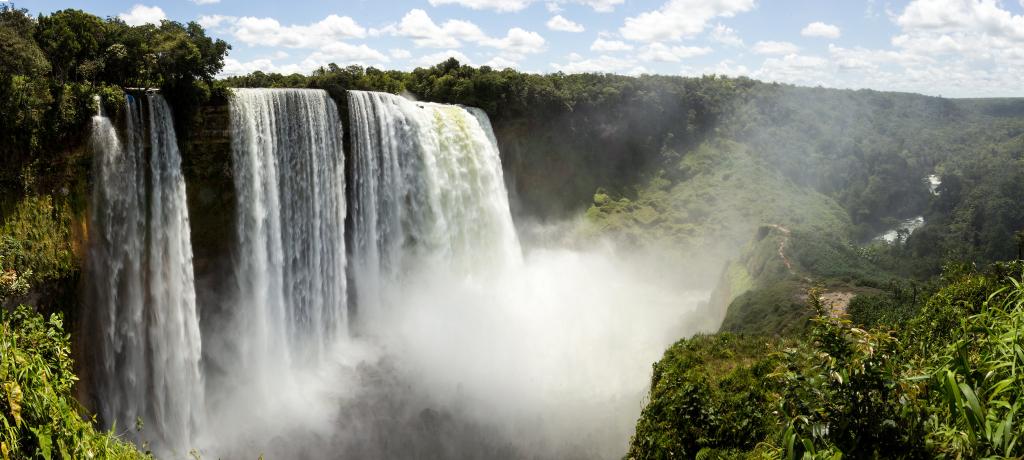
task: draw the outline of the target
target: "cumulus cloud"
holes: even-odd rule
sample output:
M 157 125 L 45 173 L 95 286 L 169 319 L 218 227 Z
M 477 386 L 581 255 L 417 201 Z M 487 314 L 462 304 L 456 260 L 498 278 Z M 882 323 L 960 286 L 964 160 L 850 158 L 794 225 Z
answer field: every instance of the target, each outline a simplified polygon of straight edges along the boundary
M 457 50 L 447 50 L 439 52 L 433 53 L 421 56 L 413 60 L 413 64 L 423 67 L 427 67 L 435 65 L 444 61 L 450 58 L 454 58 L 463 64 L 472 64 L 473 61 L 465 54 Z
M 386 31 L 393 35 L 410 38 L 417 47 L 454 49 L 461 47 L 464 41 L 487 47 L 498 49 L 516 56 L 541 52 L 545 49 L 546 40 L 539 34 L 516 27 L 509 29 L 505 37 L 496 38 L 489 36 L 473 23 L 460 20 L 449 20 L 441 25 L 436 24 L 424 10 L 414 8 L 404 16 L 397 26 L 389 26 Z
M 598 38 L 590 45 L 590 50 L 594 51 L 605 52 L 628 51 L 635 48 L 631 45 L 619 40 L 607 40 L 602 38 Z
M 350 17 L 331 14 L 320 21 L 307 25 L 283 25 L 272 17 L 238 17 L 215 15 L 200 17 L 198 21 L 202 26 L 216 29 L 223 28 L 238 41 L 247 45 L 269 47 L 308 48 L 318 48 L 342 40 L 354 38 L 363 38 L 367 36 L 367 30 Z
M 224 62 L 225 65 L 220 75 L 225 77 L 232 76 L 243 75 L 258 71 L 269 73 L 274 73 L 289 74 L 306 72 L 308 69 L 303 69 L 295 64 L 280 66 L 275 64 L 271 59 L 261 58 L 243 62 L 232 58 L 226 58 Z
M 557 31 L 572 32 L 582 32 L 586 29 L 581 25 L 566 18 L 560 15 L 556 15 L 549 20 L 546 24 L 549 29 Z
M 570 74 L 581 73 L 619 73 L 633 75 L 641 74 L 646 72 L 645 68 L 637 64 L 635 60 L 604 55 L 595 58 L 585 59 L 578 55 L 570 56 L 570 61 L 564 64 L 556 63 L 550 64 L 555 70 Z
M 428 0 L 432 6 L 449 5 L 459 5 L 477 10 L 484 9 L 489 9 L 504 12 L 508 12 L 519 11 L 525 8 L 534 2 L 534 0 Z
M 388 51 L 391 58 L 398 59 L 407 59 L 413 56 L 410 51 L 403 49 L 392 49 Z
M 730 59 L 726 59 L 714 65 L 700 68 L 695 68 L 688 66 L 684 66 L 681 71 L 681 75 L 688 76 L 717 75 L 723 75 L 732 77 L 745 76 L 750 75 L 750 70 L 745 66 Z
M 728 46 L 738 47 L 742 47 L 744 43 L 735 30 L 721 24 L 717 24 L 710 32 L 710 39 Z
M 679 40 L 695 36 L 704 31 L 709 21 L 718 17 L 731 17 L 743 12 L 752 10 L 756 5 L 755 0 L 669 0 L 659 9 L 642 13 L 636 16 L 626 18 L 620 32 L 624 38 L 637 41 Z
M 318 50 L 309 55 L 303 62 L 303 66 L 310 69 L 314 69 L 332 63 L 359 64 L 366 64 L 372 62 L 388 62 L 389 58 L 379 51 L 364 44 L 353 44 L 338 41 L 321 46 Z
M 147 6 L 139 4 L 135 4 L 128 12 L 119 14 L 118 17 L 127 24 L 133 26 L 138 26 L 149 23 L 152 24 L 158 24 L 167 17 L 164 11 L 159 6 Z
M 525 9 L 539 0 L 428 0 L 432 6 L 453 5 L 458 5 L 476 10 L 492 10 L 500 12 L 515 12 Z M 561 4 L 568 3 L 574 3 L 588 6 L 599 12 L 610 12 L 614 10 L 615 6 L 624 3 L 625 0 L 549 0 L 546 4 L 548 11 L 554 13 L 558 13 L 562 11 Z
M 805 26 L 801 31 L 801 35 L 807 37 L 817 37 L 834 39 L 840 37 L 841 33 L 840 28 L 834 25 L 828 24 L 821 22 L 813 22 Z
M 215 29 L 219 28 L 223 25 L 233 24 L 237 19 L 237 17 L 221 15 L 203 15 L 198 18 L 196 22 L 206 29 Z
M 654 43 L 643 48 L 637 56 L 643 61 L 678 62 L 688 58 L 709 54 L 712 50 L 707 47 L 670 46 L 660 43 Z
M 795 54 L 789 54 L 781 58 L 767 58 L 761 68 L 753 74 L 755 77 L 770 81 L 779 81 L 807 85 L 819 85 L 828 84 L 832 79 L 827 60 L 820 57 Z
M 495 69 L 517 68 L 517 63 L 513 61 L 504 58 L 500 56 L 497 56 L 484 63 L 484 65 L 489 66 Z
M 757 54 L 772 55 L 783 55 L 795 53 L 799 51 L 799 47 L 793 43 L 781 41 L 759 41 L 753 46 L 752 50 Z
M 941 32 L 969 31 L 986 33 L 990 35 L 1024 39 L 1024 16 L 1016 15 L 1001 6 L 1001 2 L 994 0 L 913 0 L 897 18 L 896 23 L 905 29 L 917 29 Z

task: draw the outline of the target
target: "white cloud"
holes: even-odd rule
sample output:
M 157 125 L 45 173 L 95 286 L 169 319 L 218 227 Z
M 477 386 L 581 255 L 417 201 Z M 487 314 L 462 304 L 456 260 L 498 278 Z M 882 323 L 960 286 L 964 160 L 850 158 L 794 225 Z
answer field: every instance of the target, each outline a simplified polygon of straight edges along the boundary
M 759 41 L 753 46 L 752 50 L 757 54 L 772 55 L 780 55 L 793 54 L 799 52 L 799 47 L 793 43 L 778 41 Z
M 198 5 L 216 4 L 220 2 L 220 0 L 190 0 L 194 3 Z
M 1024 16 L 1014 14 L 1008 10 L 1002 8 L 1001 2 L 994 0 L 913 0 L 896 19 L 897 24 L 906 29 L 916 29 L 942 32 L 967 31 L 992 35 L 1024 39 Z
M 517 68 L 517 63 L 513 61 L 504 58 L 500 56 L 496 56 L 488 61 L 483 65 L 489 66 L 495 69 Z
M 877 69 L 884 66 L 903 64 L 921 65 L 928 64 L 930 60 L 891 50 L 876 50 L 860 47 L 846 48 L 833 45 L 829 45 L 828 49 L 832 60 L 840 71 L 847 71 L 869 69 Z
M 710 38 L 715 41 L 729 46 L 738 47 L 742 47 L 744 43 L 735 30 L 721 24 L 717 24 L 712 30 L 710 34 Z
M 745 65 L 737 64 L 733 61 L 728 59 L 720 62 L 712 67 L 706 68 L 704 74 L 708 74 L 725 75 L 733 77 L 749 75 L 750 71 Z
M 390 57 L 396 59 L 407 59 L 413 56 L 410 51 L 403 49 L 390 49 L 389 52 Z
M 624 3 L 626 0 L 575 0 L 575 2 L 581 4 L 589 6 L 597 12 L 610 12 L 614 10 L 615 6 Z
M 337 63 L 345 65 L 356 64 L 365 65 L 376 62 L 377 63 L 389 62 L 389 58 L 382 53 L 364 44 L 355 45 L 345 42 L 337 41 L 321 47 L 312 53 L 301 62 L 301 67 L 311 70 L 332 63 Z
M 429 0 L 430 5 L 434 6 L 451 5 L 458 5 L 476 10 L 494 10 L 500 12 L 514 12 L 523 10 L 539 0 Z M 574 3 L 588 6 L 599 12 L 608 12 L 613 11 L 615 6 L 624 3 L 625 0 L 549 0 L 546 4 L 548 11 L 552 13 L 558 13 L 562 11 L 561 4 L 568 3 Z
M 712 66 L 700 68 L 683 67 L 680 73 L 683 75 L 691 76 L 714 75 L 723 75 L 732 77 L 745 76 L 750 75 L 750 70 L 745 66 L 737 63 L 730 59 L 726 59 Z
M 450 48 L 462 46 L 457 38 L 453 37 L 449 31 L 446 31 L 435 23 L 424 10 L 418 9 L 413 9 L 404 16 L 399 23 L 395 32 L 395 35 L 411 38 L 417 47 L 442 48 Z M 452 29 L 462 28 L 457 26 Z
M 604 55 L 602 55 L 596 58 L 584 59 L 579 56 L 571 56 L 570 62 L 566 64 L 551 63 L 551 66 L 558 71 L 564 72 L 569 74 L 580 73 L 628 73 L 635 74 L 644 72 L 644 69 L 631 59 L 620 58 Z
M 558 31 L 571 32 L 582 32 L 585 30 L 583 26 L 560 15 L 556 15 L 549 20 L 546 24 L 549 29 Z
M 539 34 L 516 27 L 509 29 L 505 37 L 501 38 L 494 38 L 487 35 L 477 26 L 471 22 L 458 20 L 449 20 L 439 27 L 424 10 L 415 9 L 408 12 L 396 27 L 389 28 L 389 32 L 394 35 L 411 38 L 417 47 L 440 48 L 452 49 L 461 47 L 463 41 L 474 43 L 481 46 L 495 48 L 514 55 L 520 55 L 537 53 L 544 50 L 546 41 Z
M 712 51 L 711 48 L 705 47 L 674 46 L 668 46 L 661 43 L 654 43 L 643 48 L 637 57 L 643 61 L 678 62 L 684 59 L 708 54 Z
M 454 58 L 463 64 L 471 64 L 472 60 L 465 54 L 457 50 L 447 50 L 422 56 L 414 60 L 413 64 L 423 67 L 427 67 L 435 65 L 444 61 L 450 58 Z
M 768 58 L 759 70 L 753 73 L 754 77 L 770 81 L 776 81 L 807 85 L 823 85 L 833 80 L 829 69 L 827 60 L 816 56 L 807 56 L 795 54 L 789 54 L 781 58 Z
M 841 33 L 840 28 L 834 25 L 828 24 L 821 22 L 813 22 L 805 26 L 801 31 L 801 35 L 807 37 L 818 37 L 834 39 L 840 37 Z
M 429 0 L 429 3 L 434 6 L 453 4 L 462 6 L 477 10 L 484 9 L 490 9 L 502 12 L 507 12 L 520 11 L 530 5 L 535 0 Z
M 739 13 L 752 10 L 756 5 L 755 0 L 670 0 L 657 10 L 645 12 L 640 15 L 626 18 L 624 25 L 619 30 L 624 38 L 636 41 L 678 40 L 695 36 L 703 32 L 708 22 L 717 17 L 731 17 Z
M 235 39 L 242 43 L 255 46 L 299 48 L 318 48 L 341 40 L 353 38 L 364 38 L 368 31 L 348 16 L 343 17 L 331 14 L 321 21 L 307 25 L 283 25 L 273 18 L 242 17 L 238 18 L 227 16 L 204 16 L 199 19 L 199 24 L 213 28 L 224 26 Z
M 544 38 L 537 33 L 518 28 L 513 28 L 508 31 L 506 37 L 499 39 L 488 39 L 479 43 L 482 45 L 495 48 L 508 52 L 518 54 L 529 54 L 538 53 L 544 51 L 546 42 Z
M 272 60 L 264 58 L 257 59 L 250 61 L 242 62 L 232 58 L 226 58 L 224 67 L 220 74 L 221 77 L 243 75 L 258 71 L 269 73 L 279 73 L 283 74 L 302 73 L 308 71 L 295 64 L 291 64 L 282 66 L 275 65 Z
M 206 29 L 215 29 L 220 27 L 221 25 L 232 24 L 238 19 L 232 16 L 218 15 L 203 15 L 198 18 L 196 22 Z
M 133 26 L 137 26 L 149 23 L 152 24 L 158 24 L 163 20 L 167 18 L 165 13 L 159 6 L 147 6 L 139 4 L 135 4 L 128 12 L 119 14 L 118 17 L 127 24 Z
M 606 40 L 602 38 L 597 38 L 590 47 L 590 50 L 594 51 L 605 52 L 628 51 L 633 49 L 633 46 L 622 41 L 618 40 Z

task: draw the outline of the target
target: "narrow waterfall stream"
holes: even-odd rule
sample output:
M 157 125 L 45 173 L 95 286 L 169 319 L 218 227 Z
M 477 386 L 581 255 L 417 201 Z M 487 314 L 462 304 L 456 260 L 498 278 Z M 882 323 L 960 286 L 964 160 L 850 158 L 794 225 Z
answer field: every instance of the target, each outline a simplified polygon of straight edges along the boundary
M 93 280 L 92 300 L 100 321 L 103 365 L 98 377 L 101 400 L 100 412 L 106 423 L 140 443 L 148 443 L 158 455 L 185 457 L 201 427 L 204 414 L 203 383 L 200 368 L 201 339 L 197 320 L 189 221 L 179 151 L 169 107 L 161 95 L 148 94 L 143 101 L 128 94 L 125 110 L 125 140 L 119 137 L 110 119 L 99 113 L 93 118 L 94 184 L 92 203 L 89 277 Z M 142 431 L 136 429 L 136 421 L 142 421 Z

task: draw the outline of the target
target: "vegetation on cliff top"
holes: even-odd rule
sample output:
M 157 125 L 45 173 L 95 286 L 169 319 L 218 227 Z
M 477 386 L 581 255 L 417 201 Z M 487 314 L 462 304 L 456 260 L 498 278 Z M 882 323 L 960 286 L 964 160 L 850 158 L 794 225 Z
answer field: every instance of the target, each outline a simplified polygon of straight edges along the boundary
M 92 97 L 102 94 L 112 113 L 120 108 L 116 101 L 123 101 L 123 90 L 128 87 L 160 88 L 179 112 L 186 115 L 209 98 L 214 87 L 214 76 L 223 68 L 223 60 L 229 47 L 224 41 L 210 39 L 198 24 L 163 21 L 158 25 L 129 26 L 117 18 L 103 19 L 83 11 L 68 9 L 33 18 L 26 11 L 0 5 L 0 94 L 0 155 L 5 165 L 0 172 L 0 189 L 7 195 L 24 193 L 26 175 L 43 179 L 60 178 L 69 156 L 66 150 L 80 144 L 90 118 L 97 111 Z M 52 190 L 58 187 L 50 180 L 41 180 L 34 185 L 40 190 Z
M 967 267 L 952 268 L 945 274 L 945 283 L 931 298 L 921 300 L 920 312 L 896 330 L 884 325 L 866 329 L 831 315 L 813 292 L 808 305 L 817 312 L 805 334 L 792 339 L 726 334 L 696 337 L 676 343 L 655 366 L 650 399 L 638 423 L 629 454 L 630 458 L 980 458 L 1014 458 L 1024 455 L 1024 433 L 1019 428 L 1024 391 L 1020 369 L 1024 362 L 1020 347 L 1024 302 L 1021 263 L 995 266 L 983 274 Z

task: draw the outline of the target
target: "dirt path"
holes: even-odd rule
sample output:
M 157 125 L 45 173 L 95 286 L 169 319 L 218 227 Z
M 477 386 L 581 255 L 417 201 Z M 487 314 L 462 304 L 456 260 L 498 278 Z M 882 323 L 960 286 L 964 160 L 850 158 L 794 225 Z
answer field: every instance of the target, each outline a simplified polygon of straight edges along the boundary
M 835 318 L 845 317 L 850 303 L 855 294 L 851 292 L 846 292 L 836 291 L 834 292 L 828 292 L 821 294 L 820 299 L 822 303 L 828 310 L 831 316 Z
M 778 250 L 778 253 L 784 264 L 792 275 L 796 275 L 792 263 L 785 253 L 785 248 L 789 240 L 791 233 L 789 229 L 781 225 L 775 224 L 767 225 L 781 232 L 784 236 L 780 242 Z
M 833 291 L 835 292 L 824 292 L 820 297 L 822 304 L 828 308 L 830 316 L 837 318 L 846 316 L 850 302 L 855 295 L 851 292 Z M 786 253 L 786 247 L 790 240 L 791 233 L 789 229 L 781 225 L 775 224 L 770 224 L 767 226 L 779 231 L 783 236 L 779 244 L 777 253 L 792 276 L 799 276 L 794 269 L 792 262 Z M 812 279 L 808 277 L 801 277 L 806 283 L 813 283 Z

